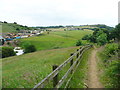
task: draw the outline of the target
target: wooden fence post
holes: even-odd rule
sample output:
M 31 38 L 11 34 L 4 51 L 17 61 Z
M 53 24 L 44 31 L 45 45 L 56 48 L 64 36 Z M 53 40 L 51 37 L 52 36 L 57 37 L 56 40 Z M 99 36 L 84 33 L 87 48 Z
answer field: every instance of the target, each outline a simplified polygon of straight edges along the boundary
M 80 54 L 81 54 L 81 50 L 80 50 Z M 81 49 L 82 47 L 79 48 Z
M 53 87 L 55 87 L 57 85 L 58 81 L 58 73 L 53 79 Z M 57 65 L 53 65 L 53 71 L 59 66 Z
M 77 53 L 78 52 L 76 56 L 76 60 L 79 56 L 79 51 L 78 53 L 79 49 L 77 49 Z M 78 60 L 77 63 L 78 65 Z
M 73 57 L 72 60 L 70 62 L 70 68 L 73 64 Z M 74 54 L 72 53 L 69 55 L 72 56 Z M 71 75 L 73 71 L 74 70 L 71 70 Z
M 76 58 L 80 57 L 79 56 L 79 51 L 78 53 L 79 49 L 77 49 L 77 53 L 78 51 Z

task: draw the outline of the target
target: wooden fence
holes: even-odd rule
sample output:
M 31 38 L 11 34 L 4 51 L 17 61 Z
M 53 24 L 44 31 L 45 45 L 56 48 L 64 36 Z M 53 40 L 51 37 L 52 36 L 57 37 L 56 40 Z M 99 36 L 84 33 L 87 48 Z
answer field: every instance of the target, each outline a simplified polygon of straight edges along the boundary
M 61 86 L 65 81 L 69 74 L 71 74 L 70 77 L 67 82 L 65 86 L 65 88 L 67 88 L 70 81 L 73 75 L 80 63 L 81 59 L 80 59 L 85 51 L 93 46 L 91 45 L 87 45 L 85 46 L 79 48 L 81 49 L 77 49 L 77 52 L 73 53 L 71 53 L 70 57 L 63 63 L 59 66 L 55 65 L 53 65 L 53 73 L 52 71 L 49 75 L 36 85 L 34 86 L 33 90 L 36 88 L 44 88 L 52 79 L 53 81 L 53 87 L 56 88 L 60 88 Z M 63 68 L 64 67 L 68 64 L 69 62 L 70 64 L 70 68 L 68 70 L 60 80 L 58 80 L 58 74 Z M 74 57 L 76 57 L 76 60 L 73 60 Z

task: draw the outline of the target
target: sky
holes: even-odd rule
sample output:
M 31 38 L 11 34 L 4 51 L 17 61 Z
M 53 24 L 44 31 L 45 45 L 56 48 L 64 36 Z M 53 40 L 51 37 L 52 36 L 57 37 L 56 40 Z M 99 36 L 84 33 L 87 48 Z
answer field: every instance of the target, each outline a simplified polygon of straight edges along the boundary
M 30 26 L 44 26 L 63 25 L 84 25 L 89 24 L 87 25 L 94 24 L 105 24 L 110 26 L 114 26 L 118 24 L 118 1 L 120 0 L 0 0 L 0 21 L 6 21 L 10 23 L 17 22 L 18 24 Z

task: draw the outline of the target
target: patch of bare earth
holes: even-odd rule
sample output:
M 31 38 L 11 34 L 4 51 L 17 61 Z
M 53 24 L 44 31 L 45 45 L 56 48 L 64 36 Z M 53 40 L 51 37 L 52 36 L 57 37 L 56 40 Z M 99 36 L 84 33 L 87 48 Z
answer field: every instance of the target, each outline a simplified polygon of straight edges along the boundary
M 89 70 L 88 74 L 88 78 L 87 85 L 88 83 L 88 88 L 103 88 L 103 87 L 99 80 L 99 75 L 97 74 L 99 74 L 97 66 L 97 60 L 98 62 L 97 58 L 97 54 L 96 56 L 98 50 L 101 48 L 96 49 L 94 46 L 94 49 L 91 53 L 91 55 L 89 59 L 88 66 L 88 70 Z

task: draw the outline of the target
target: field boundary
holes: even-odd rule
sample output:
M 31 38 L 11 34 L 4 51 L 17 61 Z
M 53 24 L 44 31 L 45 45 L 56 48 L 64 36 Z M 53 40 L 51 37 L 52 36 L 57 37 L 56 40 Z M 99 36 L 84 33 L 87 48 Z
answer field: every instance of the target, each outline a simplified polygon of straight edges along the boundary
M 81 58 L 84 52 L 93 46 L 91 45 L 87 45 L 85 46 L 79 48 L 81 49 L 76 49 L 78 50 L 74 53 L 71 53 L 70 56 L 65 62 L 58 66 L 57 65 L 53 65 L 53 72 L 52 72 L 40 82 L 36 85 L 34 86 L 33 90 L 36 88 L 44 88 L 46 84 L 47 85 L 52 79 L 53 81 L 53 87 L 56 88 L 60 88 L 61 86 L 65 81 L 69 74 L 71 74 L 71 76 L 68 80 L 65 87 L 67 87 L 75 71 L 79 65 L 81 60 Z M 70 68 L 68 70 L 63 76 L 59 81 L 58 79 L 58 75 L 60 71 L 61 71 L 63 67 L 65 67 L 69 62 L 70 64 Z M 74 57 L 76 57 L 75 62 L 74 59 L 73 61 Z

